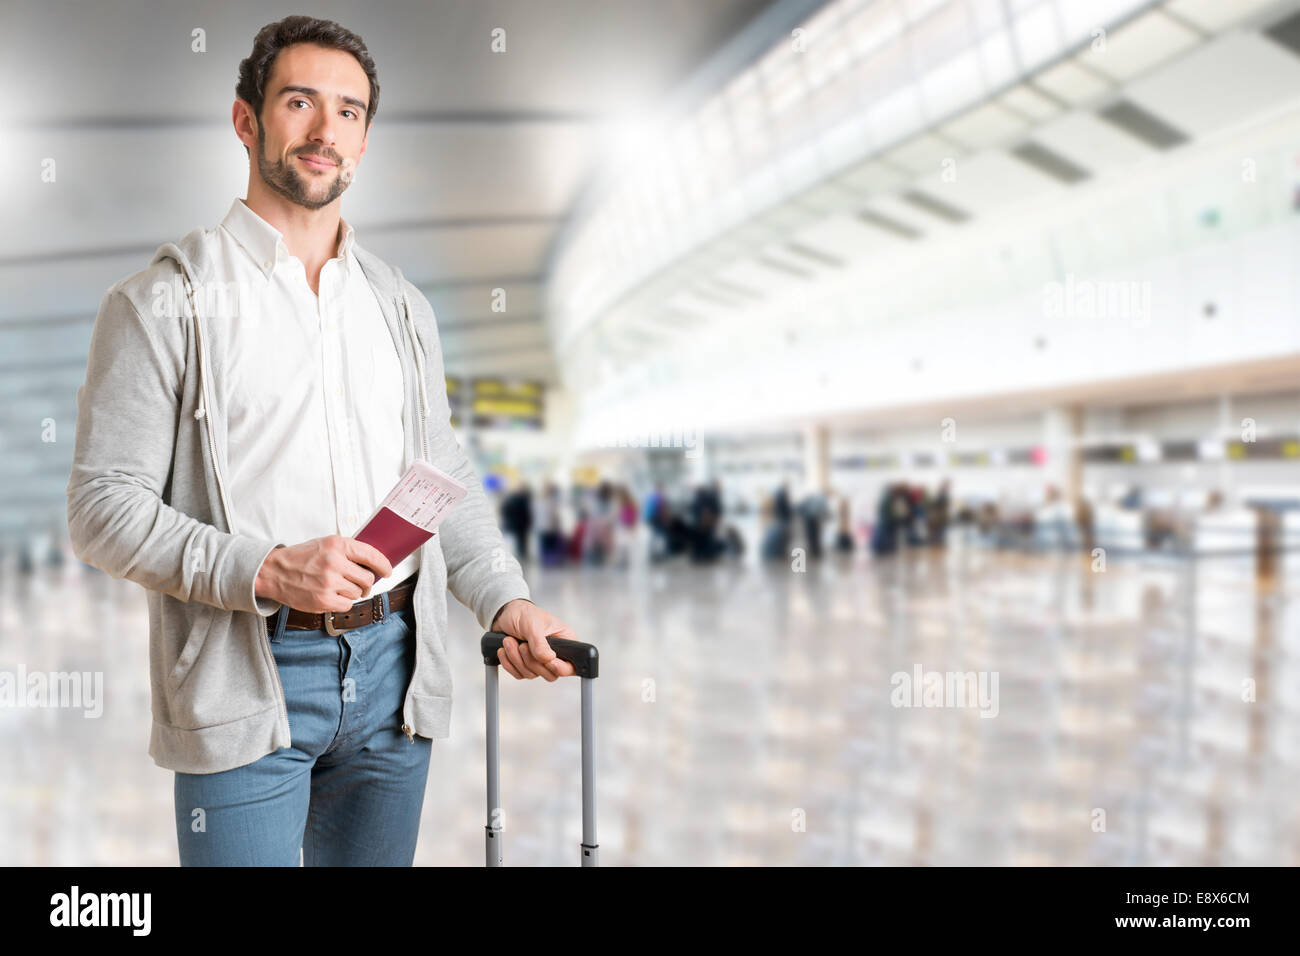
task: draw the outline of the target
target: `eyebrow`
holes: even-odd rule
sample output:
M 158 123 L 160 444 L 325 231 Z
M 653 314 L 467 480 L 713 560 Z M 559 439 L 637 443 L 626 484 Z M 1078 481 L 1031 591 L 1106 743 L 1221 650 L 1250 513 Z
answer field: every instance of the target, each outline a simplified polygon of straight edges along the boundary
M 277 94 L 277 98 L 288 92 L 294 92 L 311 96 L 320 96 L 319 91 L 313 88 L 293 85 L 286 85 Z M 367 110 L 367 104 L 359 99 L 346 95 L 341 98 L 344 103 L 355 106 L 362 110 Z

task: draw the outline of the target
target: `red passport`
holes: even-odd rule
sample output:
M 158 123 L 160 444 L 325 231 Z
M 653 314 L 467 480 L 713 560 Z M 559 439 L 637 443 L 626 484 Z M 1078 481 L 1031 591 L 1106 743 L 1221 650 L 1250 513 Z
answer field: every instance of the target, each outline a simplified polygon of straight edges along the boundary
M 380 550 L 394 567 L 431 538 L 448 511 L 466 495 L 467 488 L 451 476 L 422 460 L 415 460 L 354 538 Z

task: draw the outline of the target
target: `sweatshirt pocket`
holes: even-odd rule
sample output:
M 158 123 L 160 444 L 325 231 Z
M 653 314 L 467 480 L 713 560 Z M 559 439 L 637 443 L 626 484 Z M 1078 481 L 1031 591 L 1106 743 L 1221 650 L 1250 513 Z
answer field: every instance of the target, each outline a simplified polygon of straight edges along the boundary
M 210 605 L 204 605 L 202 610 L 196 615 L 176 661 L 166 678 L 166 686 L 169 696 L 174 695 L 189 675 L 206 641 L 212 625 L 213 616 L 217 609 Z
M 266 640 L 264 624 L 259 620 L 251 622 L 260 634 L 256 635 L 243 625 L 255 615 L 223 611 L 214 607 L 199 616 L 177 662 L 168 675 L 166 685 L 166 724 L 178 730 L 198 730 L 246 719 L 278 706 L 278 683 L 256 642 Z

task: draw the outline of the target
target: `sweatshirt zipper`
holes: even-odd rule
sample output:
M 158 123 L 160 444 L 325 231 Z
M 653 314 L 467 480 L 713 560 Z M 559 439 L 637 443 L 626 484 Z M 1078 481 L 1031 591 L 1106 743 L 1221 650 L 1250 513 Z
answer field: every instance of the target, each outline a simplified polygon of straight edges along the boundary
M 429 462 L 428 440 L 425 413 L 425 392 L 423 386 L 423 367 L 420 357 L 421 345 L 416 335 L 405 292 L 403 290 L 400 305 L 405 318 L 415 360 L 417 381 L 416 399 L 420 436 L 425 461 Z M 410 743 L 414 742 L 413 728 L 404 722 L 402 729 Z M 415 596 L 412 592 L 411 601 L 414 606 Z M 415 675 L 413 670 L 411 683 L 414 683 Z
M 198 313 L 196 301 L 188 275 L 182 270 L 187 292 L 189 296 L 196 334 L 196 346 L 199 363 L 200 404 L 194 413 L 195 419 L 206 419 L 204 424 L 220 500 L 225 513 L 226 523 L 231 534 L 237 533 L 233 521 L 233 514 L 221 476 L 211 422 L 206 410 L 210 406 L 201 329 L 202 323 Z M 266 641 L 259 640 L 255 642 L 260 649 L 262 658 L 270 671 L 277 688 L 279 715 L 287 725 L 288 720 L 286 699 L 280 675 L 269 645 Z
M 417 400 L 420 416 L 420 432 L 425 461 L 430 463 L 426 426 L 427 398 L 423 382 L 424 376 L 424 369 L 421 356 L 422 348 L 415 330 L 413 320 L 410 314 L 409 303 L 403 291 L 402 300 L 402 306 L 411 338 L 413 351 L 415 356 L 417 380 Z

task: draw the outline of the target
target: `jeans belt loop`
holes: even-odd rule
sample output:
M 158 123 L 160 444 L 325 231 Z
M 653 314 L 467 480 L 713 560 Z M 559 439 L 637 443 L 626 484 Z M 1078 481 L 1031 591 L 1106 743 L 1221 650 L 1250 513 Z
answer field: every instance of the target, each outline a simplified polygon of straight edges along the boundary
M 274 630 L 271 640 L 274 643 L 282 642 L 283 636 L 287 621 L 287 619 L 290 609 L 288 605 L 282 604 L 276 615 Z

